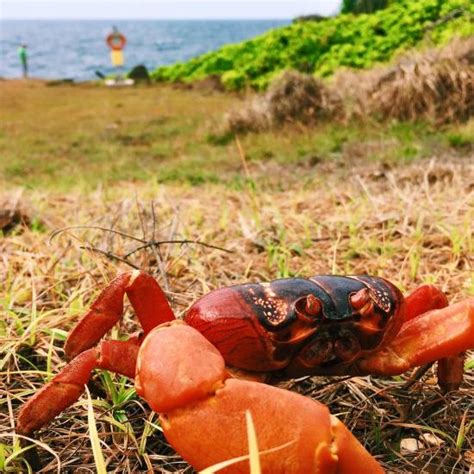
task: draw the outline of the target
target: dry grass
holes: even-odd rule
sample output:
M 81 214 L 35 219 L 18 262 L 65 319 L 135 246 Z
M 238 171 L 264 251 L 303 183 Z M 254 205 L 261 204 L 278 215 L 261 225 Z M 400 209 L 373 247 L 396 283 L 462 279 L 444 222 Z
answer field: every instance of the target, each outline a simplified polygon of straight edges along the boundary
M 254 97 L 243 107 L 235 109 L 227 114 L 225 120 L 227 128 L 234 132 L 261 131 L 281 126 L 288 123 L 299 123 L 305 125 L 311 125 L 326 120 L 337 118 L 343 116 L 343 109 L 341 100 L 335 91 L 328 89 L 323 82 L 308 74 L 304 74 L 294 71 L 286 71 L 272 83 L 269 89 L 264 95 Z
M 288 122 L 311 126 L 329 120 L 365 119 L 412 121 L 426 120 L 438 124 L 465 122 L 474 115 L 474 37 L 465 39 L 456 39 L 444 48 L 412 53 L 403 56 L 392 66 L 384 66 L 361 72 L 344 71 L 336 75 L 330 83 L 325 83 L 309 74 L 287 71 L 274 82 L 265 94 L 251 98 L 242 106 L 233 109 L 225 116 L 225 128 L 233 132 L 261 131 L 280 127 Z
M 125 89 L 100 87 L 93 83 L 48 87 L 41 81 L 1 81 L 0 89 L 0 185 L 13 183 L 34 188 L 49 186 L 66 191 L 72 187 L 94 188 L 99 184 L 125 180 L 169 179 L 180 174 L 181 162 L 187 159 L 187 167 L 180 175 L 192 179 L 209 159 L 218 162 L 217 152 L 202 139 L 207 132 L 207 124 L 215 118 L 220 119 L 223 111 L 235 103 L 236 98 L 223 94 L 206 94 L 191 90 L 178 90 L 162 85 L 155 87 L 143 86 Z
M 372 273 L 386 276 L 407 292 L 423 282 L 433 282 L 447 292 L 452 302 L 474 293 L 472 273 L 474 194 L 474 162 L 472 158 L 472 121 L 465 126 L 436 129 L 401 125 L 392 129 L 373 124 L 365 128 L 323 124 L 316 130 L 286 125 L 283 130 L 240 137 L 240 157 L 234 142 L 213 145 L 205 141 L 202 125 L 206 119 L 220 117 L 238 98 L 221 94 L 203 95 L 161 87 L 109 91 L 91 86 L 45 88 L 43 84 L 0 83 L 0 228 L 0 278 L 0 472 L 27 472 L 24 455 L 13 433 L 15 416 L 20 405 L 64 365 L 63 345 L 65 336 L 103 286 L 120 271 L 129 268 L 122 260 L 155 274 L 180 316 L 197 298 L 212 289 L 234 283 L 322 273 Z M 287 386 L 327 403 L 387 469 L 397 472 L 466 472 L 474 454 L 472 432 L 464 433 L 472 421 L 474 382 L 472 357 L 463 390 L 444 398 L 438 391 L 432 369 L 409 388 L 404 388 L 411 374 L 393 378 L 311 379 L 290 382 Z M 109 472 L 192 471 L 172 450 L 160 434 L 157 418 L 135 394 L 132 382 L 103 372 L 95 375 L 91 390 L 98 433 Z M 89 434 L 86 396 L 37 435 L 45 472 L 85 472 L 96 472 Z M 134 251 L 146 240 L 195 239 L 235 251 L 232 253 L 199 245 L 166 245 Z M 109 337 L 124 337 L 138 327 L 129 309 L 123 322 Z M 129 237 L 96 229 L 74 229 L 49 239 L 53 231 L 71 225 L 97 226 L 127 233 Z M 422 450 L 401 454 L 399 442 L 406 438 L 423 439 Z M 211 183 L 203 178 L 211 169 L 220 178 Z M 175 174 L 167 181 L 161 174 L 166 167 Z
M 442 156 L 392 169 L 376 164 L 321 164 L 309 169 L 289 170 L 274 164 L 246 164 L 254 184 L 236 192 L 218 184 L 196 188 L 149 183 L 138 185 L 124 184 L 85 194 L 56 194 L 52 191 L 4 192 L 1 199 L 16 202 L 35 225 L 20 225 L 0 240 L 0 270 L 3 283 L 0 293 L 1 341 L 0 460 L 13 455 L 7 466 L 1 467 L 7 472 L 27 472 L 17 445 L 12 445 L 15 412 L 22 403 L 64 365 L 63 342 L 66 333 L 87 307 L 95 295 L 119 271 L 129 267 L 112 256 L 125 256 L 142 244 L 127 236 L 91 229 L 70 230 L 49 240 L 50 233 L 67 225 L 95 225 L 120 231 L 142 240 L 196 239 L 235 251 L 231 253 L 198 245 L 164 245 L 135 252 L 126 260 L 156 276 L 180 316 L 194 300 L 211 289 L 240 282 L 322 273 L 373 273 L 389 278 L 407 292 L 423 282 L 436 283 L 456 302 L 474 291 L 472 275 L 474 199 L 474 161 Z M 409 388 L 403 388 L 413 374 L 390 378 L 355 377 L 347 381 L 317 377 L 288 383 L 288 387 L 324 402 L 338 415 L 387 469 L 393 472 L 466 473 L 474 455 L 473 434 L 462 436 L 462 427 L 471 422 L 474 378 L 471 368 L 460 391 L 445 397 L 439 393 L 432 368 Z M 102 373 L 95 376 L 94 411 L 108 472 L 191 471 L 170 448 L 156 427 L 157 419 L 144 402 L 134 396 L 131 382 Z M 62 472 L 94 472 L 94 463 L 88 433 L 87 402 L 85 397 L 38 434 L 38 439 L 58 456 L 44 449 L 39 450 L 47 472 Z M 137 325 L 129 309 L 123 322 L 110 336 L 128 335 Z M 258 188 L 260 175 L 279 174 L 285 184 L 277 187 Z M 419 450 L 401 453 L 399 443 L 408 437 L 423 442 Z M 104 250 L 110 257 L 89 248 Z
M 456 40 L 446 47 L 438 50 L 432 50 L 422 53 L 415 53 L 402 57 L 393 68 L 372 72 L 369 80 L 360 78 L 358 83 L 363 85 L 359 90 L 359 101 L 363 115 L 374 115 L 383 119 L 412 120 L 430 120 L 438 124 L 465 121 L 474 115 L 474 37 L 463 40 Z

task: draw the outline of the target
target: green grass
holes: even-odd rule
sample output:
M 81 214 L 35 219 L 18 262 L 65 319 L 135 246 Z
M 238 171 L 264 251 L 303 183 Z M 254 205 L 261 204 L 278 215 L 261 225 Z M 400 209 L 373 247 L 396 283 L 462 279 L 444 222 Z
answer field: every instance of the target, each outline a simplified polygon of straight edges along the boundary
M 240 103 L 237 97 L 219 94 L 204 97 L 198 92 L 159 87 L 114 91 L 92 85 L 60 88 L 48 88 L 41 84 L 20 87 L 16 84 L 0 83 L 0 96 L 4 105 L 0 111 L 0 183 L 23 186 L 32 189 L 93 189 L 102 184 L 111 184 L 123 181 L 137 182 L 155 180 L 160 183 L 173 183 L 197 186 L 207 183 L 224 183 L 237 186 L 241 175 L 241 162 L 234 138 L 231 134 L 219 132 L 223 114 Z M 312 129 L 289 127 L 280 131 L 246 135 L 239 138 L 248 163 L 276 163 L 299 175 L 304 182 L 306 172 L 296 168 L 314 166 L 328 161 L 346 163 L 362 160 L 395 164 L 450 151 L 468 153 L 472 144 L 472 135 L 469 128 L 456 126 L 439 128 L 423 123 L 396 123 L 386 126 L 375 123 L 327 123 Z M 15 100 L 8 99 L 14 93 Z M 38 110 L 42 111 L 38 121 Z

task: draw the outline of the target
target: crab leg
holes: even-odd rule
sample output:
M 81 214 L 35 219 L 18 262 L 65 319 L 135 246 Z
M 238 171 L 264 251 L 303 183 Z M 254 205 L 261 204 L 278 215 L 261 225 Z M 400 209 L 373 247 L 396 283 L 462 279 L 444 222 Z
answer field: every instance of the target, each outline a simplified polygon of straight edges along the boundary
M 69 335 L 65 347 L 65 351 L 69 358 L 73 358 L 82 352 L 96 345 L 99 341 L 121 318 L 123 311 L 123 298 L 126 293 L 137 315 L 145 335 L 155 327 L 165 322 L 174 320 L 175 318 L 164 293 L 154 278 L 144 272 L 136 271 L 130 271 L 122 274 L 115 278 L 101 293 L 92 305 L 90 309 L 77 324 Z
M 405 298 L 406 306 L 406 311 L 405 322 L 410 320 L 423 314 L 436 309 L 441 309 L 449 305 L 446 295 L 439 289 L 433 285 L 422 285 Z
M 262 383 L 233 379 L 226 371 L 223 358 L 213 345 L 193 328 L 180 322 L 158 327 L 148 337 L 140 349 L 136 382 L 137 392 L 145 398 L 154 410 L 161 413 L 161 425 L 168 441 L 197 471 L 220 462 L 249 454 L 246 420 L 246 412 L 250 411 L 254 422 L 260 455 L 262 473 L 297 473 L 318 472 L 324 474 L 334 474 L 383 473 L 381 467 L 340 421 L 331 416 L 326 406 L 300 395 Z M 249 473 L 249 460 L 243 459 L 222 471 L 228 473 Z
M 17 433 L 28 435 L 45 425 L 61 412 L 74 403 L 85 390 L 84 386 L 89 382 L 92 370 L 99 368 L 113 371 L 131 378 L 135 376 L 136 361 L 140 342 L 136 339 L 131 339 L 127 341 L 103 341 L 96 347 L 81 353 L 65 366 L 62 371 L 36 393 L 20 410 L 16 429 Z
M 452 354 L 461 353 L 474 347 L 474 298 L 470 298 L 442 309 L 433 310 L 411 319 L 404 324 L 396 338 L 383 349 L 359 361 L 357 365 L 362 372 L 368 374 L 395 375 L 400 374 L 413 367 L 443 359 L 452 358 Z M 452 382 L 448 373 L 445 379 L 447 383 Z M 456 384 L 460 374 L 453 374 Z M 441 387 L 448 390 L 449 387 Z
M 412 319 L 432 310 L 445 308 L 449 304 L 445 294 L 435 286 L 431 285 L 423 285 L 410 294 L 406 299 L 406 321 Z M 463 380 L 464 364 L 464 353 L 460 353 L 456 355 L 438 360 L 437 369 L 438 384 L 445 393 L 459 388 Z

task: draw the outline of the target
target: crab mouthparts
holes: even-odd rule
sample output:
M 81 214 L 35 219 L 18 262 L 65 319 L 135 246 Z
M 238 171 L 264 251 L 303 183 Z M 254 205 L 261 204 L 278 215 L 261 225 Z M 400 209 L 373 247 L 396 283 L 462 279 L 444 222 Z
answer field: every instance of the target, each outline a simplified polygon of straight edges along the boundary
M 335 359 L 345 362 L 348 362 L 355 358 L 361 351 L 361 346 L 355 335 L 351 334 L 343 334 L 333 337 L 328 334 L 319 336 L 303 349 L 301 355 L 307 363 L 314 365 L 318 365 L 330 362 Z

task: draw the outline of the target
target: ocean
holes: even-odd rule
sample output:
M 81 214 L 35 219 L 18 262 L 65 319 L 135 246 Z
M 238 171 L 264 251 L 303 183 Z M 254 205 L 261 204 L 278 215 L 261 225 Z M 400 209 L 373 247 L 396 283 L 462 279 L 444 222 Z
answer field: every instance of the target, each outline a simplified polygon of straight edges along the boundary
M 112 72 L 109 51 L 105 43 L 105 38 L 114 24 L 127 37 L 125 53 L 125 68 L 130 69 L 137 64 L 143 64 L 151 70 L 158 66 L 183 61 L 215 49 L 225 44 L 238 42 L 260 34 L 270 29 L 291 23 L 283 20 L 146 20 L 142 21 L 104 20 L 84 20 L 80 21 L 68 20 L 1 20 L 0 25 L 0 77 L 13 78 L 22 76 L 17 51 L 20 43 L 26 43 L 28 47 L 30 77 L 47 79 L 70 78 L 78 81 L 96 79 L 95 70 L 105 74 Z

